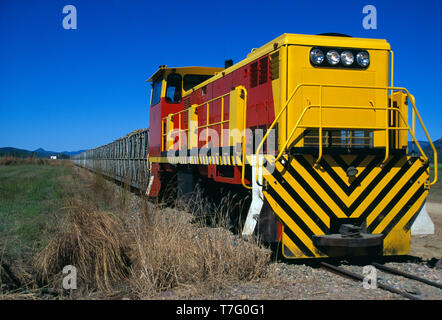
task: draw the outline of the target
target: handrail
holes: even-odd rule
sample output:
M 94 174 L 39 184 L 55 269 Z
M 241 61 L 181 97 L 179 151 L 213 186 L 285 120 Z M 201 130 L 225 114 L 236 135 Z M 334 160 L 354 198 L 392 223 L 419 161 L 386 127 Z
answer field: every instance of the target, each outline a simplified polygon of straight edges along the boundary
M 264 142 L 267 138 L 273 128 L 287 107 L 287 106 L 299 88 L 303 86 L 314 85 L 316 84 L 300 84 L 295 87 L 295 88 L 285 103 L 283 107 L 275 118 L 275 119 L 267 130 L 260 143 L 257 148 L 255 153 L 258 154 L 263 145 Z M 298 122 L 300 121 L 298 118 Z
M 243 134 L 241 138 L 242 146 L 242 163 L 241 178 L 241 182 L 243 186 L 247 189 L 252 189 L 252 187 L 245 184 L 245 159 L 246 161 L 245 154 L 245 134 Z M 247 107 L 247 90 L 243 86 L 239 86 L 240 90 L 244 90 L 244 98 L 243 119 L 243 125 L 244 131 L 246 127 Z
M 415 101 L 414 96 L 409 93 L 405 88 L 406 94 L 407 92 L 407 97 L 412 98 L 408 100 L 412 103 L 413 110 L 416 114 L 422 127 L 431 146 L 433 151 L 434 173 L 434 178 L 430 185 L 434 185 L 437 181 L 438 175 L 438 170 L 437 153 L 436 149 L 423 122 L 421 117 L 415 105 Z M 420 152 L 421 150 L 420 144 L 417 141 L 414 136 L 414 129 L 416 128 L 413 128 L 413 133 L 412 137 L 414 141 L 419 148 Z M 413 116 L 414 118 L 414 114 L 413 112 Z
M 206 125 L 197 126 L 196 129 L 206 128 L 217 125 L 221 125 L 220 147 L 223 148 L 223 124 L 228 122 L 231 120 L 224 120 L 224 97 L 229 96 L 231 92 L 237 89 L 241 90 L 244 94 L 243 123 L 244 130 L 246 128 L 247 104 L 247 91 L 245 87 L 241 86 L 237 86 L 232 90 L 225 94 L 221 95 L 217 97 L 204 102 L 198 105 L 194 106 L 195 110 L 202 106 L 207 105 L 206 116 Z M 209 103 L 213 102 L 220 99 L 221 99 L 221 121 L 209 123 Z M 241 140 L 242 148 L 242 163 L 241 178 L 241 182 L 244 187 L 248 189 L 252 189 L 251 186 L 246 185 L 245 180 L 245 164 L 246 160 L 245 153 L 245 136 L 243 133 Z M 181 131 L 189 131 L 189 125 L 187 129 L 181 129 L 181 113 L 186 112 L 187 110 L 186 108 L 175 113 L 167 115 L 168 116 L 162 118 L 161 120 L 167 119 L 169 116 L 172 120 L 176 115 L 179 115 L 178 135 L 181 137 Z M 207 133 L 206 144 L 208 143 L 208 131 Z M 163 136 L 167 135 L 170 133 L 168 132 L 161 135 Z M 179 150 L 181 147 L 181 142 L 179 145 Z
M 274 160 L 277 161 L 281 157 L 284 151 L 287 146 L 288 142 L 292 137 L 297 128 L 315 128 L 318 126 L 304 125 L 299 125 L 300 120 L 304 115 L 306 110 L 313 108 L 321 108 L 321 106 L 317 105 L 310 105 L 305 107 L 303 112 L 297 122 L 283 146 L 276 159 Z M 376 107 L 365 107 L 359 106 L 354 108 L 356 109 L 377 110 L 381 110 L 400 111 L 399 109 L 391 107 L 384 108 Z M 362 129 L 381 130 L 385 130 L 385 127 L 378 127 L 370 126 L 372 127 L 364 126 L 353 126 L 352 129 Z M 347 106 L 322 106 L 322 108 L 336 108 L 348 109 L 352 109 L 355 107 Z M 327 126 L 327 128 L 336 129 L 348 129 L 348 126 Z M 389 129 L 400 130 L 407 130 L 409 127 L 389 127 Z M 320 155 L 315 163 L 318 163 L 321 158 Z M 322 134 L 319 134 L 319 137 L 323 138 L 322 137 Z M 322 139 L 320 138 L 320 143 L 322 143 Z M 423 155 L 427 158 L 424 152 Z
M 329 85 L 305 83 L 301 83 L 296 86 L 270 126 L 267 131 L 256 150 L 256 154 L 259 154 L 262 147 L 269 134 L 280 118 L 284 111 L 286 111 L 290 102 L 300 88 L 304 86 L 310 86 L 319 87 L 320 91 L 320 101 L 319 105 L 309 105 L 304 108 L 302 112 L 290 134 L 286 139 L 285 143 L 280 149 L 280 151 L 275 159 L 275 162 L 281 157 L 286 150 L 286 148 L 296 129 L 306 127 L 308 127 L 299 125 L 306 112 L 311 108 L 316 107 L 320 108 L 319 139 L 319 155 L 314 165 L 318 165 L 322 157 L 322 108 L 348 108 L 376 110 L 385 110 L 386 114 L 386 127 L 373 127 L 373 129 L 386 131 L 385 142 L 385 146 L 386 150 L 383 164 L 386 162 L 389 156 L 388 130 L 407 130 L 418 147 L 423 157 L 428 161 L 429 159 L 423 151 L 419 143 L 415 137 L 415 132 L 414 115 L 416 114 L 421 125 L 432 148 L 434 155 L 434 168 L 435 172 L 434 179 L 430 184 L 431 186 L 437 182 L 437 153 L 432 141 L 416 107 L 414 98 L 406 88 L 400 87 L 365 86 L 355 85 Z M 385 90 L 387 91 L 387 102 L 385 107 L 369 107 L 359 106 L 355 107 L 347 106 L 326 106 L 322 105 L 322 90 L 324 87 L 347 88 Z M 400 110 L 392 107 L 392 95 L 390 102 L 390 107 L 388 107 L 388 92 L 390 89 L 392 93 L 394 90 L 404 92 L 412 105 L 413 117 L 413 127 L 411 130 Z M 399 114 L 406 125 L 406 127 L 390 127 L 388 121 L 388 111 L 399 111 Z M 364 129 L 371 129 L 368 127 L 364 127 Z
M 196 130 L 197 129 L 206 128 L 217 125 L 221 125 L 221 133 L 223 129 L 223 124 L 229 122 L 229 120 L 224 120 L 224 97 L 230 95 L 230 91 L 229 93 L 224 94 L 200 104 L 195 106 L 195 110 L 202 106 L 207 105 L 206 120 L 206 125 L 197 126 Z M 220 99 L 221 99 L 221 121 L 216 122 L 212 123 L 209 123 L 209 103 L 213 102 Z M 161 119 L 162 122 L 169 117 L 173 118 L 177 115 L 179 115 L 178 135 L 181 137 L 181 131 L 189 131 L 189 128 L 185 129 L 181 129 L 181 113 L 189 111 L 187 108 L 174 113 L 169 114 Z M 208 142 L 208 136 L 209 132 L 207 130 L 206 145 Z M 161 135 L 166 136 L 170 133 L 167 132 Z M 221 134 L 221 146 L 222 144 L 223 135 Z M 181 142 L 178 149 L 181 150 Z

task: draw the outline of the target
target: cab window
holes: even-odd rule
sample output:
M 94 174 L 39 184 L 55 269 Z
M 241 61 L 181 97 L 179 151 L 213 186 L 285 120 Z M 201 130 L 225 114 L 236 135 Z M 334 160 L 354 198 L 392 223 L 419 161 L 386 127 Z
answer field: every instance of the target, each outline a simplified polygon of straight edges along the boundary
M 151 102 L 151 106 L 153 106 L 159 103 L 161 98 L 161 91 L 162 83 L 162 79 L 153 82 L 152 87 L 152 93 Z
M 168 75 L 167 80 L 166 94 L 165 97 L 166 102 L 171 103 L 178 103 L 181 101 L 182 89 L 182 76 L 176 73 L 172 73 Z
M 212 77 L 212 75 L 204 75 L 192 74 L 188 74 L 184 76 L 183 89 L 187 91 L 188 90 L 199 84 Z

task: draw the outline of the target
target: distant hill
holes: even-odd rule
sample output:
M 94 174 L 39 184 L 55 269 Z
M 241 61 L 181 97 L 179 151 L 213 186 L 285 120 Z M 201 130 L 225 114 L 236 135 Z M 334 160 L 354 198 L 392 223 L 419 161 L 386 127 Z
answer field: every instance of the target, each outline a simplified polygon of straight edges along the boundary
M 418 141 L 418 143 L 419 143 L 421 147 L 425 149 L 425 148 L 430 147 L 430 145 L 428 141 Z M 413 142 L 409 140 L 408 145 L 409 150 L 411 150 Z M 417 150 L 418 149 L 415 145 L 415 149 Z
M 9 156 L 21 158 L 29 157 L 33 156 L 37 156 L 38 155 L 34 155 L 32 151 L 10 147 L 6 147 L 4 148 L 0 148 L 0 157 Z
M 85 150 L 71 151 L 65 151 L 61 152 L 61 153 L 71 156 L 79 154 L 85 151 L 87 151 L 87 149 L 83 149 Z
M 431 164 L 433 160 L 433 151 L 428 141 L 418 141 L 423 150 L 429 158 Z M 438 163 L 441 164 L 442 162 L 442 138 L 439 139 L 432 142 L 435 147 L 437 152 L 438 158 Z M 412 144 L 411 140 L 408 144 L 409 150 L 411 150 Z M 413 149 L 417 152 L 419 152 L 419 151 L 416 145 Z
M 442 138 L 439 139 L 433 142 L 437 152 L 437 159 L 439 164 L 442 164 Z M 433 162 L 433 152 L 430 145 L 429 147 L 424 148 L 424 151 L 428 156 L 430 160 L 430 164 L 432 160 Z
M 32 151 L 21 149 L 10 147 L 6 147 L 4 148 L 0 148 L 0 157 L 11 156 L 20 158 L 31 157 L 46 158 L 50 158 L 50 156 L 57 156 L 57 158 L 66 158 L 83 152 L 86 150 L 72 151 L 64 151 L 62 152 L 48 151 L 41 148 Z

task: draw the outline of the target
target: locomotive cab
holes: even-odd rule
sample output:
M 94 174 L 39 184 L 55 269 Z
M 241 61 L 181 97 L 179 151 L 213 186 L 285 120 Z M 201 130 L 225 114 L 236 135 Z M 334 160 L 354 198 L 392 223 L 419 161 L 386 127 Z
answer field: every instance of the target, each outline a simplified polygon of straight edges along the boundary
M 152 84 L 149 113 L 149 139 L 148 164 L 150 172 L 150 177 L 147 194 L 151 196 L 158 196 L 160 192 L 164 179 L 169 179 L 169 177 L 161 177 L 160 173 L 161 169 L 159 164 L 155 160 L 159 158 L 166 153 L 173 141 L 170 141 L 169 133 L 173 128 L 173 122 L 169 115 L 178 113 L 184 110 L 183 101 L 183 94 L 197 85 L 213 76 L 224 68 L 206 67 L 188 67 L 170 68 L 163 65 L 146 81 Z M 184 124 L 185 120 L 180 118 L 179 122 Z M 149 160 L 154 161 L 149 164 Z
M 183 110 L 183 94 L 197 85 L 210 78 L 224 68 L 206 67 L 189 67 L 169 68 L 164 65 L 159 68 L 147 81 L 152 83 L 149 118 L 150 126 L 150 135 L 149 156 L 160 156 L 162 152 L 167 151 L 167 142 L 164 134 L 168 131 L 166 122 L 162 123 L 162 119 L 168 115 L 179 112 Z

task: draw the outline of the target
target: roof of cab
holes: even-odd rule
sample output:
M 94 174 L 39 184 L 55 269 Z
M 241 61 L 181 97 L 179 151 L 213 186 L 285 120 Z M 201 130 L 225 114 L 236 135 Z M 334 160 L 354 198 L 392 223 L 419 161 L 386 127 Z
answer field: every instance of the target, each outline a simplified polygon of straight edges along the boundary
M 161 65 L 157 71 L 147 80 L 145 81 L 149 82 L 153 81 L 153 79 L 157 78 L 160 74 L 166 70 L 170 70 L 174 69 L 178 71 L 189 71 L 193 73 L 202 74 L 213 74 L 213 75 L 217 72 L 224 70 L 224 68 L 214 67 L 189 66 L 187 67 L 168 67 L 165 65 Z

